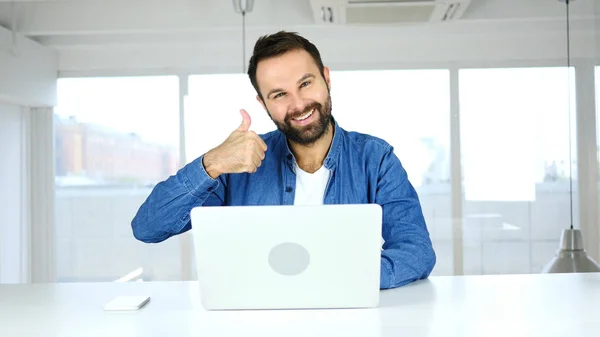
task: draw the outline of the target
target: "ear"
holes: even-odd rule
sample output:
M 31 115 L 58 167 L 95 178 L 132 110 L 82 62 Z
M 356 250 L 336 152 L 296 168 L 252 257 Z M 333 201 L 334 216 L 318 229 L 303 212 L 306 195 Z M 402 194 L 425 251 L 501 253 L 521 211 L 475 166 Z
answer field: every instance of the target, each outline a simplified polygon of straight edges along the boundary
M 258 94 L 256 97 L 257 101 L 261 104 L 264 109 L 264 110 L 268 112 L 265 104 L 263 100 L 263 98 L 262 100 Z
M 331 88 L 330 73 L 330 69 L 326 66 L 324 66 L 324 74 L 325 80 L 330 90 Z

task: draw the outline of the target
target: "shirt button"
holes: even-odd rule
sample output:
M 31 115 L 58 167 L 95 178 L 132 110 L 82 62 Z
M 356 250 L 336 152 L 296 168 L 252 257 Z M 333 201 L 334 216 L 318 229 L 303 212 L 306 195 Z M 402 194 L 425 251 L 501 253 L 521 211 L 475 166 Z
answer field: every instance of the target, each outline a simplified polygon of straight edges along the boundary
M 289 192 L 287 193 L 292 192 L 293 188 L 288 186 L 286 189 L 286 192 Z
M 293 156 L 290 154 L 288 154 L 287 157 L 288 160 L 292 160 Z
M 213 190 L 213 187 L 208 187 L 207 191 L 210 192 Z

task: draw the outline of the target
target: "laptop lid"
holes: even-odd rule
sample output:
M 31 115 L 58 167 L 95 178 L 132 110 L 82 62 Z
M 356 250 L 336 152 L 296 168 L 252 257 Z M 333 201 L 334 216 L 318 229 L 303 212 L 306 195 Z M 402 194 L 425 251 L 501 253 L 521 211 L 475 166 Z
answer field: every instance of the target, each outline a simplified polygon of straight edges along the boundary
M 206 309 L 289 309 L 312 308 L 356 308 L 377 306 L 379 299 L 382 211 L 378 204 L 361 204 L 356 205 L 196 207 L 191 214 L 195 256 L 202 303 Z

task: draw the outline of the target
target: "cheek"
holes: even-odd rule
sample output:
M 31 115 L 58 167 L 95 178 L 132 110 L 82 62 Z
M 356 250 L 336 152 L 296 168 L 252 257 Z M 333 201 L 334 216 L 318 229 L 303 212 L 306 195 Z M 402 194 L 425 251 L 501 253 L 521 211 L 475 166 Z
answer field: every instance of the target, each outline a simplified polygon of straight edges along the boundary
M 312 99 L 312 100 L 322 104 L 325 102 L 328 96 L 327 88 L 325 87 L 320 87 L 316 90 L 315 90 L 311 93 Z
M 272 118 L 279 121 L 283 121 L 287 113 L 286 106 L 282 104 L 269 104 L 271 105 L 267 106 Z

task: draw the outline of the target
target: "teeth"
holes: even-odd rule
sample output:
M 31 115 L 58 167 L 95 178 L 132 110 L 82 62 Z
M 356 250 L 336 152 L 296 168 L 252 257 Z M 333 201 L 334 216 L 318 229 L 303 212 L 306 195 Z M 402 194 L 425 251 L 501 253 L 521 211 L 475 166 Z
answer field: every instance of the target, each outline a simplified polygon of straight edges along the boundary
M 305 120 L 306 119 L 312 115 L 314 111 L 314 109 L 313 109 L 306 114 L 300 117 L 296 118 L 294 118 L 294 120 L 299 121 Z

